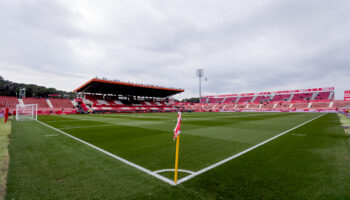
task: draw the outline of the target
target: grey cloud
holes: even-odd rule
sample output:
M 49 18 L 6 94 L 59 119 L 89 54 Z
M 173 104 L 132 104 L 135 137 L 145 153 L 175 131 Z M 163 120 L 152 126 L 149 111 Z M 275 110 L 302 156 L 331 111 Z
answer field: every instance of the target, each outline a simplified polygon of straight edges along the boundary
M 348 22 L 350 2 L 346 1 L 311 0 L 307 1 L 296 0 L 280 1 L 275 0 L 255 1 L 170 1 L 152 0 L 135 3 L 131 1 L 106 1 L 98 5 L 93 1 L 43 1 L 5 0 L 0 3 L 0 24 L 2 28 L 0 35 L 0 69 L 5 69 L 4 63 L 10 63 L 34 70 L 50 73 L 82 81 L 95 76 L 184 88 L 186 92 L 180 98 L 198 95 L 198 81 L 195 75 L 195 68 L 200 67 L 205 68 L 205 75 L 209 80 L 203 83 L 203 94 L 217 94 L 267 90 L 333 86 L 345 89 L 350 73 L 348 56 L 350 52 L 350 26 Z M 73 90 L 78 86 L 65 84 L 68 89 Z M 10 69 L 6 67 L 7 73 L 13 73 Z M 341 98 L 341 94 L 336 97 Z

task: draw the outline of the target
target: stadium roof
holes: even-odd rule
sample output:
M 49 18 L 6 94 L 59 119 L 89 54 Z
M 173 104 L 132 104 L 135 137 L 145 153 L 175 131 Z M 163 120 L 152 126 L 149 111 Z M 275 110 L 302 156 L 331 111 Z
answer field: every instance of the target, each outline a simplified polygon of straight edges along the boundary
M 107 80 L 94 78 L 90 80 L 81 86 L 77 88 L 74 92 L 91 93 L 114 94 L 130 95 L 139 96 L 163 97 L 174 95 L 180 93 L 185 91 L 182 89 L 167 88 L 158 86 L 146 85 L 142 84 L 128 83 L 124 82 Z

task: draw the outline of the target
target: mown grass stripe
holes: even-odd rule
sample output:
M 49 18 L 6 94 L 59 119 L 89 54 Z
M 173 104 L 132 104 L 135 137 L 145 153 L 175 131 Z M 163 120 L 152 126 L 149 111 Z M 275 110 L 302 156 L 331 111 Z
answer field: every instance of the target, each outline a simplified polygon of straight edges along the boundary
M 325 115 L 327 113 L 325 113 L 307 121 L 294 127 L 275 136 L 262 142 L 247 149 L 241 152 L 223 160 L 216 163 L 210 166 L 200 170 L 196 172 L 177 181 L 177 184 L 180 184 L 193 178 L 203 173 L 219 166 L 246 153 L 263 145 L 283 135 L 300 127 L 308 123 L 321 117 Z
M 147 169 L 143 167 L 129 161 L 113 154 L 98 147 L 82 140 L 67 133 L 51 126 L 45 123 L 38 120 L 36 121 L 54 130 L 63 134 L 76 140 L 93 148 L 103 153 L 120 161 L 124 163 L 142 171 L 171 185 L 175 185 L 175 183 L 171 180 L 158 174 Z

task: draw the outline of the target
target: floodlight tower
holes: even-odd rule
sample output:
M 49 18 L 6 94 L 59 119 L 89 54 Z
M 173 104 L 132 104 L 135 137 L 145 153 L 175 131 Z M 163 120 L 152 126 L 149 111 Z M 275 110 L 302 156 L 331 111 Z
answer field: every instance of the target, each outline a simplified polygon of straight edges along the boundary
M 201 78 L 203 77 L 204 73 L 204 69 L 197 68 L 199 69 L 196 70 L 197 77 L 199 78 L 199 103 L 201 103 Z
M 19 93 L 19 98 L 21 99 L 25 98 L 26 94 L 26 89 L 24 88 L 20 88 Z

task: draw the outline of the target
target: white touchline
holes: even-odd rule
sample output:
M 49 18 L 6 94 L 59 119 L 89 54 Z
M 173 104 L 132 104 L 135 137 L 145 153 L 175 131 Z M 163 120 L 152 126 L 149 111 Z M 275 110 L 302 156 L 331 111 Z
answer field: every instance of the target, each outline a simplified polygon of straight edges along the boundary
M 318 116 L 303 123 L 296 126 L 273 137 L 264 141 L 245 150 L 228 158 L 227 158 L 212 165 L 200 170 L 196 172 L 177 181 L 177 184 L 179 184 L 189 180 L 194 177 L 199 175 L 214 168 L 227 162 L 244 154 L 254 149 L 271 141 L 285 134 L 302 126 L 308 123 L 325 115 L 326 113 L 323 114 Z
M 196 172 L 194 172 L 187 170 L 178 170 L 184 172 L 192 174 L 190 175 L 185 177 L 179 180 L 178 179 L 176 185 L 174 181 L 167 178 L 156 173 L 158 173 L 168 171 L 175 171 L 172 169 L 168 169 L 158 170 L 153 172 L 147 169 L 129 161 L 113 154 L 100 148 L 82 140 L 71 135 L 65 132 L 51 126 L 45 123 L 38 120 L 35 120 L 38 122 L 48 127 L 65 135 L 74 139 L 91 147 L 124 163 L 140 170 L 173 186 L 175 186 L 203 173 L 212 169 L 231 160 L 240 156 L 252 150 L 285 134 L 306 124 L 314 120 L 323 116 L 328 113 L 324 113 L 324 114 L 318 116 L 305 122 L 294 127 L 273 137 L 262 142 L 243 151 L 230 157 L 216 163 L 210 166 L 200 170 Z
M 175 185 L 174 181 L 171 180 L 147 169 L 131 162 L 113 154 L 100 148 L 82 140 L 62 131 L 47 124 L 38 120 L 36 120 L 40 123 L 48 127 L 65 135 L 74 139 L 91 147 L 114 158 L 126 164 L 136 168 L 142 171 L 159 179 L 171 185 Z

